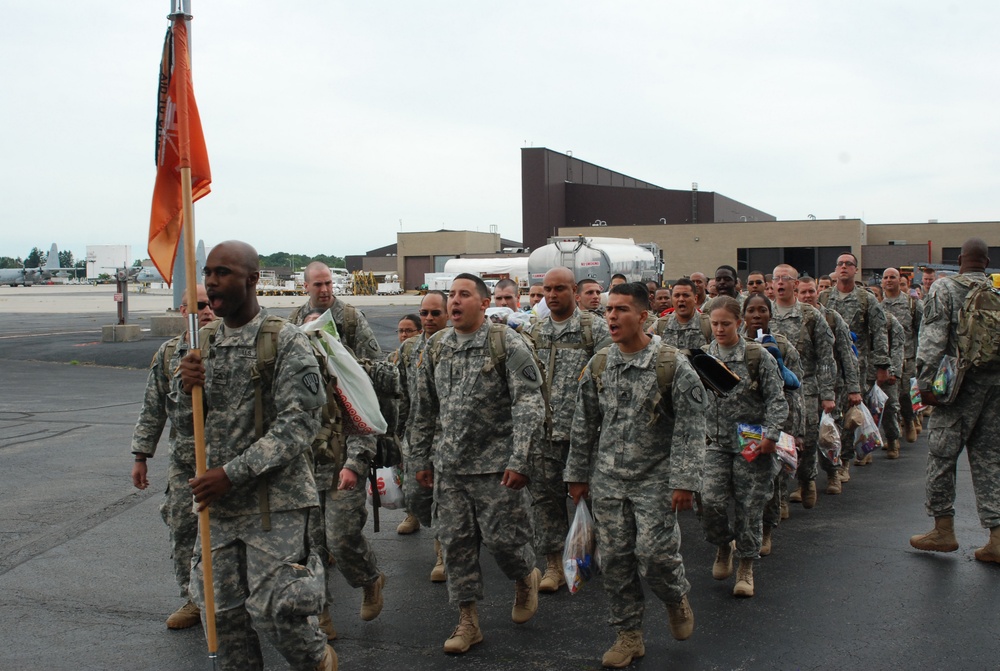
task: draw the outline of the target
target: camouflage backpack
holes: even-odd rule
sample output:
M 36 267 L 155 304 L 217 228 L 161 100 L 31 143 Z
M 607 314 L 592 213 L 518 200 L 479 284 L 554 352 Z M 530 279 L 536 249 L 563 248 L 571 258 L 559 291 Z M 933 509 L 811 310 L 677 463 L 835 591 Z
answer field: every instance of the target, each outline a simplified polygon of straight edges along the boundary
M 656 374 L 658 393 L 654 400 L 651 421 L 655 421 L 656 408 L 664 402 L 667 409 L 671 409 L 672 385 L 676 370 L 678 349 L 666 343 L 661 342 L 658 349 L 654 366 Z M 589 364 L 592 377 L 599 393 L 603 388 L 603 381 L 602 377 L 606 367 L 608 353 L 611 347 L 604 347 L 596 353 Z
M 974 368 L 993 370 L 1000 368 L 1000 290 L 994 288 L 987 282 L 980 282 L 963 277 L 952 277 L 951 279 L 969 289 L 959 313 L 956 332 L 959 364 L 963 369 Z

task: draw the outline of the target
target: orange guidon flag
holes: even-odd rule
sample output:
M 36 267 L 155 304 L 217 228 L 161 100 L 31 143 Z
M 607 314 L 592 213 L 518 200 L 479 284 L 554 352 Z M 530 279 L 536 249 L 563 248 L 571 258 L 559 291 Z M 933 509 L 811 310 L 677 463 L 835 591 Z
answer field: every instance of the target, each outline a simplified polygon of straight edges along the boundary
M 156 146 L 156 158 L 157 172 L 152 202 L 148 244 L 148 252 L 152 261 L 168 284 L 172 282 L 173 267 L 183 225 L 181 178 L 181 167 L 190 166 L 192 177 L 192 200 L 196 201 L 210 192 L 211 177 L 208 157 L 192 86 L 186 24 L 183 18 L 178 18 L 168 30 L 164 45 L 160 75 Z

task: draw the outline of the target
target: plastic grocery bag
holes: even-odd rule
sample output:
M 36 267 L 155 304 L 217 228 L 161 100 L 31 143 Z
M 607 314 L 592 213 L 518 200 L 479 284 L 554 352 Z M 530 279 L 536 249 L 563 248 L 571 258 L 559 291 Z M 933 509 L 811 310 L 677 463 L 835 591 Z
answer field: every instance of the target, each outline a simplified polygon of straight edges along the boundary
M 943 356 L 932 382 L 932 390 L 940 403 L 944 406 L 953 402 L 962 381 L 963 373 L 959 368 L 957 358 L 949 355 Z
M 340 342 L 335 324 L 328 310 L 317 319 L 298 327 L 304 332 L 317 339 L 326 354 L 326 363 L 329 373 L 336 378 L 336 390 L 344 409 L 344 433 L 356 435 L 383 434 L 387 431 L 387 423 L 380 411 L 379 401 L 369 376 L 348 349 Z
M 862 403 L 859 407 L 863 416 L 862 424 L 855 431 L 854 444 L 858 454 L 858 459 L 866 455 L 883 446 L 883 442 L 879 430 L 878 426 L 867 406 Z
M 876 382 L 869 391 L 866 397 L 867 406 L 877 426 L 880 426 L 882 416 L 888 397 L 888 396 Z
M 911 405 L 914 413 L 918 412 L 924 409 L 924 405 L 922 402 L 922 398 L 919 389 L 917 378 L 910 378 L 910 388 L 909 393 Z
M 376 478 L 380 502 L 380 507 L 392 510 L 404 508 L 404 497 L 402 489 L 402 483 L 401 472 L 398 466 L 380 468 L 376 470 Z M 373 498 L 371 480 L 367 481 L 367 500 L 369 505 L 373 505 Z
M 777 448 L 776 454 L 781 463 L 786 474 L 792 475 L 796 472 L 798 464 L 798 453 L 794 437 L 782 431 L 776 444 Z
M 575 515 L 566 539 L 563 556 L 563 569 L 568 589 L 571 594 L 575 594 L 581 588 L 583 583 L 596 575 L 600 572 L 599 559 L 594 531 L 594 522 L 585 500 L 581 499 L 577 506 Z
M 763 427 L 759 425 L 752 425 L 741 423 L 737 427 L 738 446 L 743 457 L 749 462 L 755 460 L 760 453 L 760 444 L 763 439 Z
M 830 413 L 823 411 L 820 423 L 818 445 L 821 453 L 824 457 L 832 466 L 840 466 L 840 455 L 842 450 L 841 437 L 833 417 Z

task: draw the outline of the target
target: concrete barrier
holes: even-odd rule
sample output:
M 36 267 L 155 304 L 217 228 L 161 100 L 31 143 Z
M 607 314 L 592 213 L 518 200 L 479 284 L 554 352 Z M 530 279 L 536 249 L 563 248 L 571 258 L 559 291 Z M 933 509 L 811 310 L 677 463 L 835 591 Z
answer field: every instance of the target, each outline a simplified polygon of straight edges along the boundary
M 127 324 L 125 325 L 108 325 L 102 326 L 102 342 L 108 343 L 119 342 L 133 342 L 142 340 L 143 336 L 140 326 L 135 324 Z

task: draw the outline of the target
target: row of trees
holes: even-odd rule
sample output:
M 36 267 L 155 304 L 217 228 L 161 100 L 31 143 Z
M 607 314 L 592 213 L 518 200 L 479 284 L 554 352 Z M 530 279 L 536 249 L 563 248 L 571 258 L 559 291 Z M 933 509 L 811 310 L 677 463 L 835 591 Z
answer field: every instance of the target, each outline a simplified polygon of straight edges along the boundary
M 0 256 L 0 268 L 8 269 L 13 268 L 38 268 L 43 266 L 47 262 L 48 253 L 34 246 L 25 258 L 18 257 Z M 61 268 L 86 268 L 86 260 L 75 261 L 72 251 L 67 250 L 58 252 L 59 264 Z
M 296 271 L 314 261 L 320 261 L 333 268 L 343 268 L 347 266 L 343 257 L 334 256 L 330 256 L 323 254 L 317 255 L 297 254 L 293 254 L 285 252 L 277 252 L 269 255 L 260 255 L 260 263 L 261 267 L 272 268 L 277 268 L 286 267 Z

